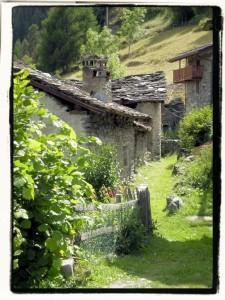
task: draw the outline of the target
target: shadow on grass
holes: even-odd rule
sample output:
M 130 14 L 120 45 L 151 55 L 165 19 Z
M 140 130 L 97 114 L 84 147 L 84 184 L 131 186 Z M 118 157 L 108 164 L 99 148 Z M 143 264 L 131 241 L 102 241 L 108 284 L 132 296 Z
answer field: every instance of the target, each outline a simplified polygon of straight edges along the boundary
M 167 30 L 163 32 L 161 32 L 160 36 L 157 32 L 155 33 L 153 38 L 149 40 L 148 44 L 145 46 L 149 46 L 153 45 L 156 46 L 157 44 L 162 42 L 162 40 L 164 44 L 166 40 L 171 38 L 171 36 L 173 37 L 176 35 L 178 37 L 183 35 L 193 30 L 193 26 L 185 26 L 184 28 L 180 29 L 180 27 L 171 27 L 167 29 Z M 165 44 L 164 45 L 165 47 Z
M 131 255 L 117 258 L 111 265 L 121 268 L 124 271 L 138 277 L 145 278 L 153 282 L 156 281 L 158 286 L 167 286 L 178 287 L 182 286 L 189 287 L 199 287 L 210 288 L 212 284 L 212 239 L 204 235 L 200 240 L 176 241 L 170 241 L 158 236 L 152 238 L 152 240 L 148 246 L 143 251 L 140 255 Z
M 198 213 L 199 216 L 210 215 L 211 215 L 212 211 L 212 192 L 211 194 L 210 190 L 205 190 L 202 195 L 200 201 L 200 207 Z

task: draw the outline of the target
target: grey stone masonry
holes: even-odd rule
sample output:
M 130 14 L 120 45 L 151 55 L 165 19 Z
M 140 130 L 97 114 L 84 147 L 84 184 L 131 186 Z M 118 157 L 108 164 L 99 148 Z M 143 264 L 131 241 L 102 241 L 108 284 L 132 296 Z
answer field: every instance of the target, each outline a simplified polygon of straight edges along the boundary
M 198 108 L 209 104 L 212 104 L 213 99 L 211 98 L 213 97 L 212 90 L 212 50 L 209 49 L 207 52 L 202 53 L 199 57 L 200 64 L 203 68 L 203 75 L 201 79 L 199 80 L 192 81 L 188 81 L 184 84 L 186 84 L 186 113 L 191 112 L 194 108 Z M 189 59 L 188 57 L 188 64 L 193 64 L 194 62 L 194 58 L 190 57 Z
M 104 102 L 112 102 L 111 83 L 110 74 L 107 70 L 106 67 L 107 59 L 98 57 L 96 56 L 89 56 L 83 58 L 83 80 L 84 84 L 83 86 L 84 88 L 91 96 L 96 98 Z

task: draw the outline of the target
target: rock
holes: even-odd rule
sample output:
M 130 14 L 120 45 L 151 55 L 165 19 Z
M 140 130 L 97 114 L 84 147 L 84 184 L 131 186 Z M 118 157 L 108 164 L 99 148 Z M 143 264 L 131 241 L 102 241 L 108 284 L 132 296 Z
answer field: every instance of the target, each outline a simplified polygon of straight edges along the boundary
M 192 155 L 188 156 L 183 160 L 189 162 L 194 160 L 194 156 Z
M 178 159 L 181 157 L 186 157 L 190 155 L 190 150 L 184 148 L 180 148 L 178 155 Z
M 71 256 L 70 258 L 64 259 L 62 260 L 61 269 L 61 273 L 66 277 L 70 277 L 74 275 L 73 269 L 74 267 L 74 260 Z
M 176 175 L 179 174 L 179 167 L 176 165 L 173 166 L 172 175 Z
M 176 196 L 172 195 L 173 196 L 168 196 L 166 200 L 167 200 L 166 210 L 168 210 L 170 212 L 174 212 L 178 210 L 183 204 L 183 203 L 182 199 Z

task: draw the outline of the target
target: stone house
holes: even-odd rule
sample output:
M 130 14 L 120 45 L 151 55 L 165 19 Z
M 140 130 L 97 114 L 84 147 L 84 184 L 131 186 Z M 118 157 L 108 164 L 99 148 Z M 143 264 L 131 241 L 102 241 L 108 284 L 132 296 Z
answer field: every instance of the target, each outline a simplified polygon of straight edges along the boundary
M 138 164 L 142 162 L 149 156 L 153 159 L 160 158 L 161 152 L 161 106 L 166 92 L 164 75 L 160 72 L 143 76 L 147 82 L 148 75 L 151 80 L 149 86 L 145 83 L 145 88 L 141 81 L 142 76 L 135 76 L 115 81 L 111 81 L 109 72 L 106 69 L 106 62 L 105 58 L 93 57 L 85 57 L 83 61 L 83 81 L 71 80 L 60 80 L 49 74 L 36 70 L 29 69 L 30 75 L 30 83 L 34 88 L 45 92 L 45 96 L 40 99 L 41 103 L 51 112 L 55 114 L 70 125 L 78 135 L 90 135 L 99 137 L 103 141 L 112 144 L 117 148 L 119 161 L 123 172 L 123 176 L 130 176 L 133 172 Z M 14 70 L 17 71 L 25 67 L 22 65 L 14 64 Z M 146 90 L 148 86 L 152 98 L 147 101 L 147 92 Z M 128 90 L 133 89 L 133 95 L 125 91 L 125 84 Z M 153 87 L 157 85 L 158 90 Z
M 184 52 L 173 58 L 169 59 L 169 62 L 174 62 L 179 61 L 179 69 L 173 70 L 173 83 L 183 83 L 185 86 L 185 108 L 186 112 L 190 112 L 193 108 L 197 107 L 201 107 L 208 104 L 212 104 L 213 99 L 212 88 L 212 73 L 213 51 L 213 47 L 212 43 L 210 43 L 194 49 Z M 181 67 L 184 60 L 185 66 Z

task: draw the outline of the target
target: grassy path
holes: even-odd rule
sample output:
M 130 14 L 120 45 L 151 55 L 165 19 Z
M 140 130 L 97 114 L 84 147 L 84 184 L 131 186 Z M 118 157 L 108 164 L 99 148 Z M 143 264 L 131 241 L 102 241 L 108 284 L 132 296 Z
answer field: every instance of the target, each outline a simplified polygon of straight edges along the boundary
M 202 221 L 193 222 L 186 219 L 182 212 L 169 216 L 163 211 L 166 201 L 166 196 L 171 192 L 173 185 L 173 178 L 171 175 L 171 169 L 176 160 L 175 156 L 164 158 L 159 162 L 152 162 L 150 165 L 142 167 L 136 179 L 136 184 L 144 183 L 148 184 L 151 195 L 151 205 L 153 218 L 157 223 L 158 230 L 156 235 L 140 255 L 131 255 L 120 257 L 116 257 L 109 262 L 101 257 L 95 258 L 95 260 L 89 262 L 92 272 L 92 279 L 88 282 L 86 287 L 100 288 L 103 287 L 135 287 L 158 288 L 204 288 L 211 287 L 212 261 L 212 232 L 208 222 Z M 185 206 L 181 209 L 185 210 Z

